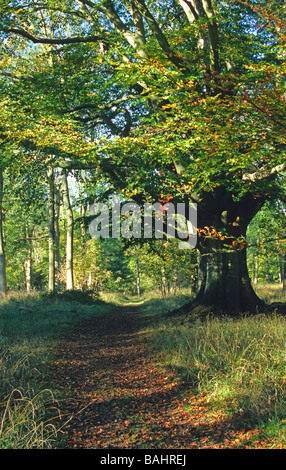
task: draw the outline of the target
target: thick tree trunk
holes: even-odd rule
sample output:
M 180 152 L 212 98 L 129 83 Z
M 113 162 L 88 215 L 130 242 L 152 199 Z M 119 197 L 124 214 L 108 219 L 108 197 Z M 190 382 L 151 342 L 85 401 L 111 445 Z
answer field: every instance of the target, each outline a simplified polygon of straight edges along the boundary
M 223 245 L 221 240 L 212 240 L 204 241 L 204 249 L 201 254 L 202 260 L 200 264 L 201 274 L 200 273 L 201 283 L 196 299 L 196 305 L 207 307 L 217 312 L 236 314 L 246 312 L 255 312 L 259 309 L 265 307 L 264 303 L 256 294 L 252 286 L 248 273 L 246 255 L 246 248 L 240 249 L 227 250 Z
M 197 294 L 195 300 L 177 311 L 184 313 L 214 313 L 234 315 L 242 313 L 255 313 L 261 310 L 267 311 L 265 303 L 258 297 L 253 288 L 248 273 L 246 254 L 246 245 L 243 241 L 246 235 L 247 226 L 262 206 L 263 202 L 258 198 L 246 196 L 239 201 L 235 201 L 231 194 L 224 190 L 220 189 L 212 192 L 206 192 L 198 205 L 198 228 L 199 234 L 197 247 L 200 253 Z

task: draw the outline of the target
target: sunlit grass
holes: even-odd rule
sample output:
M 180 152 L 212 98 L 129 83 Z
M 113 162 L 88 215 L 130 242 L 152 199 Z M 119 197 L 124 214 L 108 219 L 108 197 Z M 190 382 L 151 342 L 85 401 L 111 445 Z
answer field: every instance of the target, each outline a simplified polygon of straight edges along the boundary
M 145 315 L 156 317 L 164 316 L 167 312 L 171 312 L 182 306 L 187 303 L 192 299 L 192 295 L 190 291 L 186 289 L 180 291 L 179 295 L 169 295 L 163 296 L 157 292 L 147 293 L 142 299 L 142 304 L 141 308 Z
M 30 398 L 26 392 L 25 397 L 19 389 L 14 389 L 9 395 L 0 405 L 2 410 L 0 429 L 0 449 L 11 448 L 16 449 L 51 448 L 53 444 L 58 438 L 61 429 L 58 423 L 60 419 L 60 414 L 57 403 L 52 393 L 49 389 L 41 391 Z
M 152 345 L 160 354 L 162 365 L 171 367 L 185 382 L 192 392 L 196 392 L 200 396 L 207 396 L 207 400 L 210 405 L 222 407 L 226 410 L 229 404 L 230 413 L 238 413 L 246 426 L 258 426 L 267 434 L 280 442 L 286 442 L 286 364 L 285 360 L 286 324 L 286 316 L 274 314 L 265 314 L 249 316 L 243 316 L 234 319 L 226 316 L 219 318 L 208 317 L 204 320 L 191 320 L 185 323 L 180 323 L 175 319 L 162 321 L 151 330 L 152 338 Z M 270 303 L 274 301 L 283 301 L 285 293 L 275 286 L 258 286 L 259 295 Z
M 56 390 L 51 389 L 49 378 L 51 362 L 51 349 L 57 345 L 66 331 L 78 323 L 95 315 L 102 314 L 111 307 L 101 302 L 89 303 L 88 299 L 81 297 L 80 301 L 76 301 L 76 295 L 69 293 L 68 297 L 33 294 L 29 295 L 18 293 L 14 293 L 0 301 L 0 448 L 50 448 L 60 439 L 62 427 L 67 417 L 61 419 L 60 404 L 56 399 Z
M 62 338 L 64 332 L 83 320 L 103 313 L 114 306 L 139 303 L 150 325 L 150 344 L 158 353 L 157 359 L 163 367 L 171 367 L 184 381 L 191 393 L 197 393 L 199 397 L 207 397 L 208 404 L 228 411 L 230 415 L 239 415 L 243 425 L 262 429 L 265 436 L 273 438 L 278 442 L 286 444 L 286 363 L 285 359 L 286 317 L 276 314 L 264 314 L 233 319 L 228 317 L 210 318 L 182 323 L 165 315 L 167 311 L 172 311 L 190 300 L 191 295 L 187 291 L 178 296 L 162 296 L 154 293 L 130 299 L 117 295 L 106 294 L 99 303 L 79 302 L 74 298 L 51 297 L 37 294 L 28 295 L 19 293 L 12 294 L 6 299 L 0 301 L 0 448 L 51 448 L 58 444 L 65 418 L 60 418 L 60 403 L 56 400 L 57 392 L 49 387 L 50 351 Z M 279 285 L 257 285 L 255 290 L 269 303 L 285 300 L 286 295 Z
M 286 302 L 286 290 L 282 290 L 282 284 L 278 283 L 274 284 L 260 283 L 262 284 L 258 284 L 254 285 L 254 289 L 257 293 L 266 303 L 270 304 L 274 302 Z

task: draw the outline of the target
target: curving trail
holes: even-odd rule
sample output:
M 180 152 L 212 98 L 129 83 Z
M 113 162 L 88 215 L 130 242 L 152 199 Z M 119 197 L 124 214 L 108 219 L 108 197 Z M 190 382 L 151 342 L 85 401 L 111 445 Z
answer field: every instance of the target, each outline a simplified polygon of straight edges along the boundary
M 172 372 L 164 370 L 156 361 L 156 354 L 150 355 L 146 319 L 141 313 L 139 306 L 117 307 L 108 313 L 83 323 L 63 341 L 54 353 L 54 376 L 60 396 L 66 397 L 68 392 L 69 399 L 63 398 L 61 406 L 65 416 L 73 415 L 67 429 L 66 448 L 119 449 L 170 449 L 227 448 L 233 447 L 237 430 L 235 423 L 225 421 L 215 412 L 207 413 L 207 407 L 186 389 L 180 381 Z

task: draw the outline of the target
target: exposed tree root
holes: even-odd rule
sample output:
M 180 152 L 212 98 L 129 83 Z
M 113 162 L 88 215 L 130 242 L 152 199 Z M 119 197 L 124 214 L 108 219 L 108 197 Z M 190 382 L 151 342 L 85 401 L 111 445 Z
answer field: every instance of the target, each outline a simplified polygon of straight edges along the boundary
M 245 315 L 252 315 L 265 313 L 266 314 L 276 312 L 279 314 L 286 314 L 286 303 L 276 302 L 271 304 L 267 304 L 262 301 L 252 309 L 237 310 L 231 311 L 225 309 L 221 306 L 214 304 L 205 304 L 199 299 L 195 299 L 191 301 L 175 310 L 168 312 L 168 316 L 176 318 L 180 317 L 183 322 L 200 318 L 201 319 L 212 316 L 215 317 L 222 316 L 235 317 L 239 317 Z

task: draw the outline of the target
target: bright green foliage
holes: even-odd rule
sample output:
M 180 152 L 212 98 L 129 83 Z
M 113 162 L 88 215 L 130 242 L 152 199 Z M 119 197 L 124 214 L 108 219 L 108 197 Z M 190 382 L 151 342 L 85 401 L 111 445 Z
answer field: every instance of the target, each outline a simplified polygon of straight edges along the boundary
M 27 138 L 39 149 L 63 155 L 70 155 L 76 152 L 80 159 L 94 165 L 96 160 L 118 188 L 125 190 L 128 195 L 145 194 L 155 198 L 170 195 L 181 199 L 194 190 L 198 192 L 224 184 L 239 197 L 249 191 L 257 191 L 258 180 L 261 192 L 267 191 L 259 173 L 254 181 L 248 176 L 261 168 L 267 172 L 283 162 L 285 141 L 284 134 L 285 117 L 284 86 L 284 39 L 283 6 L 256 2 L 197 2 L 197 7 L 184 1 L 155 3 L 142 1 L 126 2 L 63 2 L 40 1 L 36 2 L 2 2 L 3 19 L 2 28 L 8 40 L 3 49 L 12 48 L 6 66 L 9 73 L 23 69 L 16 87 L 13 83 L 5 108 L 11 123 L 7 135 L 13 139 Z M 73 127 L 70 116 L 83 125 L 82 130 L 92 137 L 100 137 L 96 149 L 83 143 Z M 19 48 L 24 48 L 25 40 L 34 45 L 25 48 L 24 57 L 19 57 Z M 115 139 L 104 140 L 114 134 Z M 77 151 L 73 145 L 76 137 Z
M 168 240 L 158 240 L 151 244 L 145 244 L 138 251 L 138 256 L 142 280 L 142 285 L 143 289 L 149 290 L 155 287 L 164 295 L 177 293 L 181 289 L 190 289 L 196 285 L 197 259 L 197 253 L 192 251 L 190 256 L 189 250 L 182 250 L 178 249 L 178 241 L 170 239 Z
M 272 205 L 268 204 L 258 213 L 249 226 L 247 237 L 249 243 L 248 252 L 248 257 L 250 273 L 255 283 L 260 281 L 273 282 L 283 282 L 285 285 L 286 265 L 285 261 L 286 241 L 286 229 L 285 210 L 281 202 Z
M 5 198 L 4 202 L 5 218 L 6 249 L 7 265 L 7 275 L 9 279 L 9 287 L 15 289 L 26 287 L 26 273 L 25 266 L 30 258 L 31 264 L 37 259 L 36 268 L 33 274 L 33 278 L 34 286 L 41 287 L 45 282 L 45 273 L 46 269 L 42 270 L 43 252 L 47 239 L 47 234 L 45 228 L 46 211 L 45 204 L 45 192 L 46 188 L 38 182 L 34 187 L 29 186 L 29 181 L 24 182 L 19 179 L 14 185 L 7 179 L 5 187 Z

